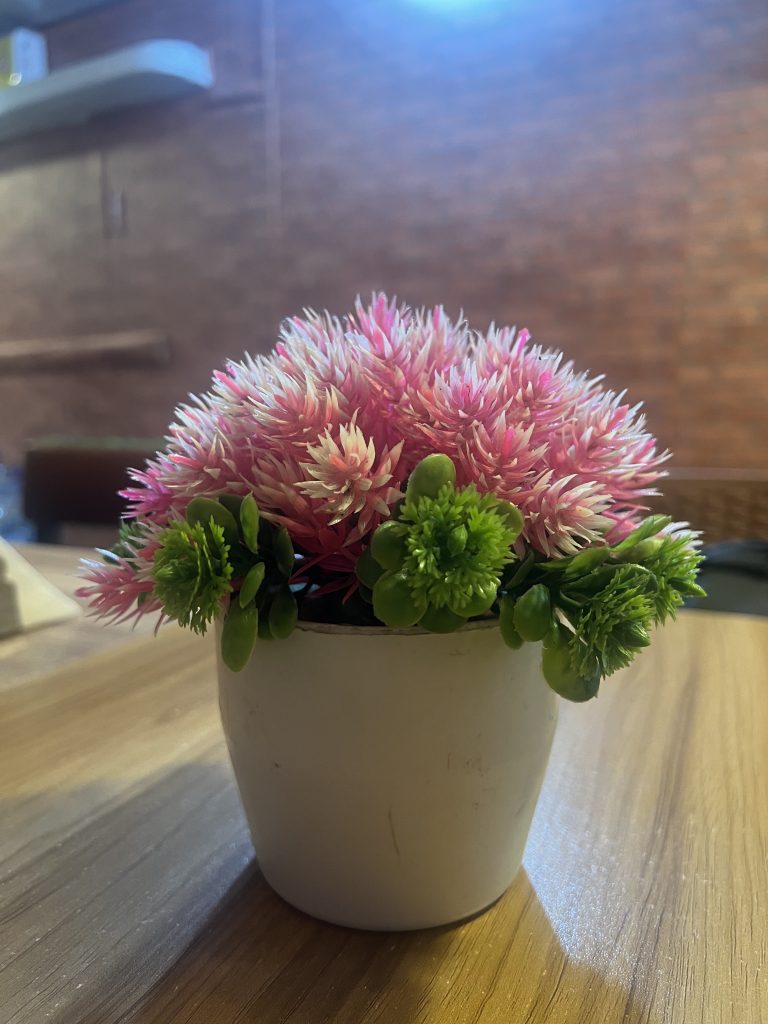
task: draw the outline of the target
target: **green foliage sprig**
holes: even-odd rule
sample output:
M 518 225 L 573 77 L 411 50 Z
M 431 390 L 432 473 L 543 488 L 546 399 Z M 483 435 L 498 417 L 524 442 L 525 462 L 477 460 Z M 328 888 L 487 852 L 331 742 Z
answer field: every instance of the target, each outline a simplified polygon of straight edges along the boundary
M 263 520 L 253 496 L 224 495 L 217 499 L 198 497 L 189 502 L 185 519 L 172 523 L 162 532 L 154 559 L 155 596 L 159 599 L 167 616 L 198 633 L 204 633 L 218 615 L 225 613 L 221 635 L 222 660 L 233 671 L 241 670 L 251 657 L 257 637 L 266 639 L 285 638 L 293 631 L 297 618 L 297 602 L 288 581 L 294 572 L 295 554 L 287 530 Z
M 519 510 L 489 494 L 480 495 L 474 486 L 455 488 L 455 466 L 446 455 L 432 455 L 423 460 L 412 473 L 399 515 L 381 525 L 373 535 L 370 550 L 358 563 L 358 577 L 370 590 L 375 615 L 387 626 L 401 628 L 418 624 L 435 632 L 448 632 L 460 627 L 471 617 L 485 614 L 495 602 L 503 568 L 516 557 L 510 549 L 524 525 Z
M 405 497 L 390 518 L 377 528 L 356 563 L 359 594 L 340 595 L 336 583 L 323 577 L 322 569 L 297 559 L 287 530 L 264 520 L 252 495 L 192 499 L 184 519 L 172 523 L 161 533 L 154 559 L 154 594 L 169 617 L 201 634 L 222 612 L 221 651 L 224 662 L 233 671 L 245 667 L 258 640 L 284 639 L 294 631 L 299 612 L 294 577 L 301 576 L 302 615 L 327 614 L 331 620 L 403 628 L 415 625 L 440 634 L 458 629 L 471 618 L 497 616 L 503 640 L 513 650 L 528 642 L 542 642 L 542 670 L 549 685 L 565 698 L 580 702 L 595 696 L 603 678 L 628 665 L 650 641 L 650 628 L 673 616 L 687 595 L 705 595 L 695 580 L 701 558 L 693 535 L 670 528 L 670 517 L 649 516 L 621 543 L 593 545 L 569 557 L 548 561 L 518 542 L 525 522 L 519 508 L 471 486 L 457 488 L 455 465 L 446 455 L 434 454 L 418 463 L 408 481 Z M 130 559 L 145 540 L 139 527 L 125 526 L 112 558 Z
M 670 524 L 670 517 L 650 516 L 620 544 L 590 547 L 569 558 L 539 563 L 531 557 L 524 572 L 518 571 L 502 581 L 500 620 L 502 635 L 510 647 L 517 649 L 524 640 L 543 639 L 542 667 L 548 684 L 570 700 L 586 700 L 597 693 L 601 679 L 628 665 L 640 650 L 650 644 L 650 628 L 673 617 L 687 595 L 705 596 L 695 580 L 701 556 L 689 533 L 662 533 Z

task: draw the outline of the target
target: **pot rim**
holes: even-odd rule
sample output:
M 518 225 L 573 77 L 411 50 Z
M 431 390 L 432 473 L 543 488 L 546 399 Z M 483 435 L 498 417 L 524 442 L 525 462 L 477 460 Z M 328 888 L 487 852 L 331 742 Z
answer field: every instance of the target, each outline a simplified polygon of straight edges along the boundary
M 498 618 L 490 618 L 466 623 L 458 629 L 448 634 L 440 634 L 418 627 L 412 627 L 399 629 L 386 627 L 366 626 L 357 626 L 346 624 L 327 623 L 299 620 L 296 624 L 296 630 L 304 632 L 342 636 L 453 636 L 458 634 L 498 627 L 499 622 Z

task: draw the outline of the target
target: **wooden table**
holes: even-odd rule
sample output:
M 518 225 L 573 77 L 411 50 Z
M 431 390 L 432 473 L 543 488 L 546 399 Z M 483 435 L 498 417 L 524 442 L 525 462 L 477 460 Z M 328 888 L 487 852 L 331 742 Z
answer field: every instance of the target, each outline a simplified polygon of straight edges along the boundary
M 0 860 L 0 1020 L 5 1024 L 182 1024 L 421 1024 L 619 1024 L 760 1024 L 768 1021 L 768 620 L 690 612 L 662 632 L 636 665 L 606 683 L 599 699 L 585 706 L 564 705 L 552 760 L 520 876 L 491 911 L 456 927 L 406 934 L 359 933 L 321 924 L 286 906 L 261 880 L 241 814 L 217 718 L 212 644 L 169 628 L 157 638 L 114 634 L 106 649 L 87 651 L 0 693 L 0 782 L 2 793 Z M 42 651 L 50 643 L 44 630 L 35 639 Z M 33 560 L 50 565 L 45 552 L 31 552 Z

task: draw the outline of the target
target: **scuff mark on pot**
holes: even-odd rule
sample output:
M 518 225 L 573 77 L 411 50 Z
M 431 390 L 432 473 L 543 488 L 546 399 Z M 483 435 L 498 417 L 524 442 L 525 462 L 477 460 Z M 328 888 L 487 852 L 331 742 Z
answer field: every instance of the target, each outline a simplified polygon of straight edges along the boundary
M 401 859 L 401 853 L 398 844 L 393 819 L 393 809 L 391 804 L 388 811 L 388 822 L 393 845 L 395 851 L 398 859 Z

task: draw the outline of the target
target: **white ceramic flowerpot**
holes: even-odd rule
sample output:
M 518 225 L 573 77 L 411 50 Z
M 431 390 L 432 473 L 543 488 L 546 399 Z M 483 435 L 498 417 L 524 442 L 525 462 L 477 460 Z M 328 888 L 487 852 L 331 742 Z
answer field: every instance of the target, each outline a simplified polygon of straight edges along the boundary
M 496 625 L 481 623 L 447 635 L 302 624 L 287 641 L 259 642 L 251 664 L 239 674 L 219 663 L 220 707 L 229 749 L 260 867 L 271 886 L 292 905 L 325 921 L 366 929 L 389 930 L 426 928 L 458 920 L 488 907 L 505 891 L 519 869 L 553 739 L 558 699 L 540 675 L 538 644 L 511 651 L 503 643 Z

